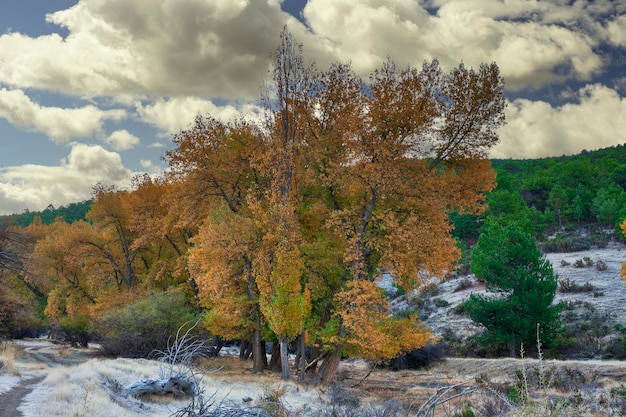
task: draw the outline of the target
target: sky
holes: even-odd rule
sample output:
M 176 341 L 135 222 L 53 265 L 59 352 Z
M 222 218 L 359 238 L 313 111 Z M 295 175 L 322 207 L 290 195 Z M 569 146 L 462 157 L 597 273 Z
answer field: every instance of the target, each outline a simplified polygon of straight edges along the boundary
M 364 79 L 389 56 L 400 66 L 420 66 L 436 57 L 446 72 L 460 64 L 472 67 L 496 61 L 505 80 L 507 124 L 499 130 L 500 142 L 491 152 L 490 157 L 520 159 L 567 155 L 626 143 L 626 0 L 153 0 L 18 0 L 0 2 L 0 215 L 42 209 L 90 199 L 92 186 L 98 182 L 125 187 L 136 173 L 160 174 L 167 168 L 163 153 L 172 148 L 172 135 L 190 125 L 196 115 L 210 115 L 225 120 L 253 112 L 263 82 L 267 80 L 271 54 L 277 47 L 281 30 L 285 26 L 303 46 L 305 58 L 324 70 L 333 62 L 349 62 Z

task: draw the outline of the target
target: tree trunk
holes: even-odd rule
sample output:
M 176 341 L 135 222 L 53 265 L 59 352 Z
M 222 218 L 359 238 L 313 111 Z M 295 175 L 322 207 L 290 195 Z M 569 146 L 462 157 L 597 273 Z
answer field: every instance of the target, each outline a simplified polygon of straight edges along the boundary
M 242 360 L 246 360 L 249 359 L 251 353 L 250 346 L 250 341 L 246 339 L 242 339 L 241 343 L 240 348 L 239 358 Z
M 253 368 L 252 372 L 255 373 L 261 372 L 265 367 L 267 361 L 262 344 L 261 333 L 260 329 L 256 328 L 253 331 L 253 337 L 251 349 L 252 350 Z
M 220 337 L 216 337 L 215 345 L 212 348 L 209 356 L 214 357 L 218 357 L 221 350 L 224 346 L 225 345 L 225 341 L 224 339 Z
M 307 372 L 311 372 L 311 373 L 315 374 L 317 370 L 317 365 L 319 361 L 321 358 L 322 352 L 318 345 L 317 344 L 312 347 L 311 354 L 311 363 L 308 364 L 306 368 Z
M 298 378 L 300 381 L 304 381 L 307 364 L 306 347 L 304 333 L 301 333 L 297 338 L 297 352 L 295 364 L 298 374 Z
M 269 365 L 269 369 L 273 371 L 277 370 L 281 367 L 280 362 L 281 362 L 280 349 L 279 345 L 277 343 L 273 343 L 272 355 L 271 356 Z
M 511 358 L 515 358 L 517 356 L 516 353 L 516 342 L 514 337 L 509 344 L 509 355 Z
M 267 353 L 266 348 L 266 344 L 265 342 L 261 342 L 262 361 L 263 365 L 263 369 L 267 369 L 268 367 Z
M 320 367 L 320 372 L 323 384 L 328 386 L 333 379 L 338 369 L 341 357 L 340 348 L 334 351 L 329 353 Z
M 245 268 L 246 273 L 247 291 L 248 299 L 253 303 L 252 312 L 254 324 L 252 343 L 253 367 L 253 373 L 261 372 L 265 368 L 266 362 L 265 355 L 262 351 L 261 327 L 260 314 L 259 310 L 256 284 L 254 274 L 252 270 L 252 262 L 248 256 L 244 256 Z
M 288 355 L 289 355 L 288 348 L 288 339 L 282 335 L 279 339 L 280 350 L 281 366 L 282 371 L 281 378 L 284 380 L 290 380 L 290 373 Z

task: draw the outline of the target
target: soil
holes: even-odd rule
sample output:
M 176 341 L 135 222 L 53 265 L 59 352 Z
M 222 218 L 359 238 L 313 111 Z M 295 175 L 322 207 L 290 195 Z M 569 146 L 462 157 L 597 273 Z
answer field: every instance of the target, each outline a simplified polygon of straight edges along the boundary
M 23 399 L 40 383 L 44 380 L 47 373 L 46 369 L 53 368 L 59 366 L 70 366 L 79 364 L 94 356 L 94 349 L 86 350 L 72 349 L 65 345 L 53 343 L 45 340 L 33 340 L 31 341 L 19 341 L 17 342 L 25 347 L 18 360 L 20 363 L 29 365 L 29 367 L 41 370 L 26 374 L 17 386 L 15 386 L 6 392 L 0 394 L 0 417 L 18 417 L 23 415 L 17 408 L 21 405 Z
M 20 384 L 14 387 L 10 390 L 0 395 L 0 404 L 3 404 L 0 408 L 0 417 L 19 417 L 23 414 L 17 409 L 20 405 L 23 398 L 33 390 L 35 386 L 44 380 L 46 376 L 41 376 L 34 378 L 23 380 Z

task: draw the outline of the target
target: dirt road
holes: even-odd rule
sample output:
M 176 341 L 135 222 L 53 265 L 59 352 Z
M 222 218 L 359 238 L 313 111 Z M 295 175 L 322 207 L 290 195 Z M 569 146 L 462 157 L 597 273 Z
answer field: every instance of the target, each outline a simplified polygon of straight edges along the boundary
M 22 382 L 4 394 L 0 394 L 0 417 L 17 417 L 22 416 L 22 413 L 17 410 L 24 397 L 32 391 L 36 385 L 42 382 L 46 378 L 44 376 L 43 376 L 22 380 Z
M 83 351 L 63 346 L 56 345 L 46 340 L 28 340 L 15 342 L 23 347 L 24 349 L 18 362 L 27 368 L 17 370 L 23 377 L 19 384 L 13 387 L 8 391 L 0 394 L 0 417 L 19 417 L 23 414 L 17 410 L 26 395 L 27 395 L 39 384 L 44 380 L 49 369 L 59 366 L 69 366 L 76 365 L 85 361 L 90 357 L 89 351 Z M 29 370 L 34 368 L 34 372 Z

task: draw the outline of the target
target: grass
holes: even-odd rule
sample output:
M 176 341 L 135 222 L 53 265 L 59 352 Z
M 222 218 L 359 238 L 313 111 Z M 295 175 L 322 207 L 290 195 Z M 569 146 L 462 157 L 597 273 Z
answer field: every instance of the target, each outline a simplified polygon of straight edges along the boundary
M 24 411 L 24 417 L 45 415 L 51 417 L 80 417 L 84 416 L 95 417 L 101 417 L 114 415 L 121 417 L 160 416 L 169 416 L 172 412 L 167 408 L 170 404 L 174 406 L 181 402 L 170 397 L 166 403 L 149 398 L 144 402 L 131 398 L 126 398 L 118 392 L 120 386 L 151 376 L 156 370 L 156 363 L 152 361 L 123 359 L 111 360 L 101 360 L 93 359 L 79 365 L 70 367 L 65 366 L 52 368 L 43 382 L 32 393 L 30 404 Z
M 23 348 L 13 343 L 4 341 L 5 342 L 0 342 L 0 372 L 5 372 L 10 370 L 13 368 L 16 358 L 19 358 L 23 351 Z
M 312 387 L 292 382 L 285 384 L 276 373 L 266 372 L 252 375 L 250 361 L 243 361 L 236 357 L 224 357 L 203 361 L 201 367 L 209 371 L 217 366 L 224 367 L 203 381 L 209 401 L 215 401 L 212 410 L 216 416 L 241 417 L 251 415 L 285 417 L 404 417 L 420 415 L 437 417 L 506 416 L 512 417 L 613 416 L 626 415 L 626 390 L 618 381 L 609 386 L 602 385 L 605 373 L 592 374 L 595 368 L 544 360 L 541 353 L 538 359 L 485 360 L 474 362 L 459 359 L 439 364 L 428 370 L 391 372 L 378 368 L 356 389 L 355 382 L 363 379 L 363 372 L 370 368 L 362 361 L 344 361 L 336 386 L 329 387 Z M 139 380 L 155 376 L 158 366 L 157 361 L 137 359 L 92 360 L 72 367 L 58 366 L 47 369 L 47 377 L 29 396 L 24 409 L 24 417 L 44 415 L 48 416 L 95 417 L 115 415 L 123 417 L 168 416 L 187 403 L 185 399 L 150 397 L 140 400 L 122 395 L 124 386 Z M 427 414 L 428 404 L 418 413 L 419 407 L 435 392 L 438 396 L 434 414 Z M 472 376 L 480 373 L 484 381 L 474 381 Z M 453 400 L 442 403 L 444 393 Z M 457 396 L 467 388 L 467 395 Z M 462 379 L 468 383 L 456 386 Z

